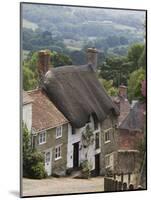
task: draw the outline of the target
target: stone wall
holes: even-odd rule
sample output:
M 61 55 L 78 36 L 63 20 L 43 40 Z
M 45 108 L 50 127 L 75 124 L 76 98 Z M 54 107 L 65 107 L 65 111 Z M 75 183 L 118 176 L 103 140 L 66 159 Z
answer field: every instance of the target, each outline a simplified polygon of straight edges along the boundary
M 50 129 L 46 131 L 46 143 L 42 144 L 39 144 L 39 133 L 35 138 L 35 147 L 42 152 L 50 148 L 52 149 L 52 175 L 53 173 L 64 172 L 65 174 L 67 163 L 67 150 L 68 132 L 68 124 L 64 124 L 62 127 L 62 137 L 56 139 L 56 128 Z M 61 145 L 61 158 L 57 160 L 55 160 L 55 148 L 57 145 Z
M 101 153 L 100 164 L 101 168 L 100 170 L 100 174 L 103 175 L 106 173 L 105 158 L 106 155 L 111 154 L 113 155 L 113 163 L 112 170 L 114 170 L 116 164 L 117 158 L 117 142 L 118 130 L 115 128 L 117 124 L 117 117 L 116 117 L 111 114 L 102 122 L 101 127 Z M 108 128 L 112 128 L 110 132 L 110 140 L 109 142 L 105 142 L 105 133 Z
M 128 173 L 132 172 L 130 173 L 138 172 L 140 166 L 139 153 L 140 152 L 136 152 L 135 151 L 131 152 L 118 152 L 117 163 L 117 167 L 116 171 L 119 173 Z
M 141 140 L 142 140 L 144 136 L 142 131 L 137 130 L 135 131 L 136 130 L 131 131 L 123 129 L 119 129 L 118 144 L 118 149 L 127 150 L 135 150 L 133 149 L 137 150 L 138 149 L 138 145 Z

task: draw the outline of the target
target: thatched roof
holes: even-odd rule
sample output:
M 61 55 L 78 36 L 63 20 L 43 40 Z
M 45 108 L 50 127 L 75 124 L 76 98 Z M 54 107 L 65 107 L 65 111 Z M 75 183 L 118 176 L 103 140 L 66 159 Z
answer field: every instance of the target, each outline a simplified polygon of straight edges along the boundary
M 39 89 L 38 90 L 28 91 L 28 96 L 33 99 L 32 106 L 32 127 L 36 133 L 43 130 L 52 128 L 68 123 L 68 121 L 63 115 L 48 98 L 46 95 L 44 95 L 46 94 Z
M 82 66 L 65 66 L 56 68 L 52 68 L 51 70 L 47 72 L 45 79 L 43 88 L 46 92 L 51 101 L 55 104 L 55 106 L 59 109 L 75 128 L 79 128 L 85 125 L 89 119 L 90 115 L 95 115 L 100 122 L 104 120 L 111 111 L 115 115 L 119 114 L 119 111 L 115 104 L 112 101 L 105 91 L 103 87 L 98 80 L 90 65 L 84 65 Z
M 135 104 L 133 108 L 132 107 L 129 113 L 125 119 L 122 123 L 119 128 L 121 129 L 134 130 L 138 130 L 142 131 L 144 130 L 145 118 L 145 105 L 146 104 L 142 103 L 139 102 Z

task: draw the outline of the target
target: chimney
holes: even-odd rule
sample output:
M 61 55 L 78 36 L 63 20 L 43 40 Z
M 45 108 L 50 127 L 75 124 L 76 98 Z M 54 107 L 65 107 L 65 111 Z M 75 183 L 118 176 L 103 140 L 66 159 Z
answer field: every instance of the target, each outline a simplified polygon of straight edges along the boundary
M 98 52 L 96 48 L 88 48 L 87 51 L 87 59 L 88 65 L 90 65 L 95 73 L 97 70 L 97 56 Z
M 43 83 L 44 77 L 48 70 L 49 70 L 50 66 L 50 51 L 48 50 L 42 50 L 38 52 L 38 69 L 39 83 L 40 87 Z
M 119 87 L 119 96 L 125 98 L 127 98 L 127 87 L 124 85 L 122 83 Z

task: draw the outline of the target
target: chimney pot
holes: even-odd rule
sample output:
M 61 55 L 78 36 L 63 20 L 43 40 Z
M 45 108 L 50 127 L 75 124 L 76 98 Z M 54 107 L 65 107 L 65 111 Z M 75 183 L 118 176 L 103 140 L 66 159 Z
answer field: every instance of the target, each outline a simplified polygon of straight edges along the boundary
M 92 48 L 88 48 L 87 51 L 87 58 L 88 66 L 89 64 L 92 68 L 94 72 L 95 71 L 96 73 L 97 69 L 97 58 L 98 50 L 94 47 Z
M 125 98 L 127 98 L 127 87 L 124 85 L 122 83 L 119 87 L 119 96 Z

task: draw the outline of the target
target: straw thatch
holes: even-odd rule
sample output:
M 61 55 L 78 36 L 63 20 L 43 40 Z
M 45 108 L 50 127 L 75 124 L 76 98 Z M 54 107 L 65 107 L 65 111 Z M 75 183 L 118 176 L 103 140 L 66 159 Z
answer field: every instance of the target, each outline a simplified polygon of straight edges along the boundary
M 90 115 L 95 115 L 100 122 L 104 120 L 111 111 L 115 115 L 119 114 L 119 111 L 115 104 L 112 101 L 105 91 L 102 85 L 101 85 L 92 69 L 90 65 L 85 65 L 81 66 L 65 66 L 56 68 L 52 68 L 51 70 L 47 72 L 44 83 L 43 88 L 47 94 L 50 99 L 55 105 L 64 115 L 70 122 L 74 128 L 79 128 L 85 125 L 89 119 Z

